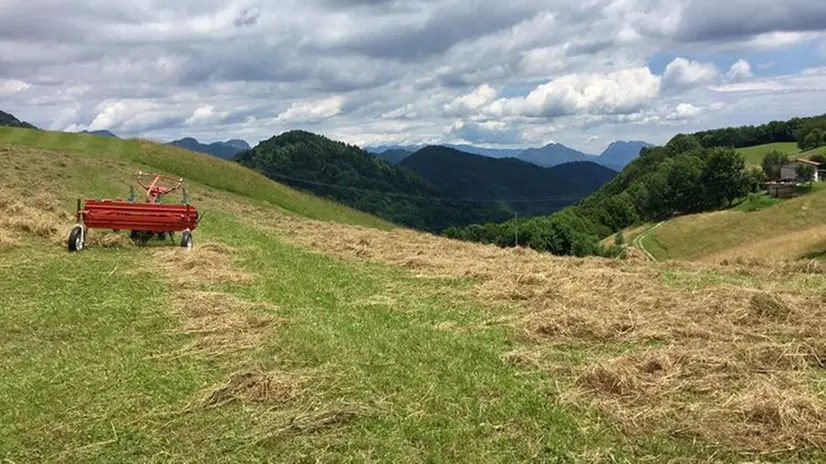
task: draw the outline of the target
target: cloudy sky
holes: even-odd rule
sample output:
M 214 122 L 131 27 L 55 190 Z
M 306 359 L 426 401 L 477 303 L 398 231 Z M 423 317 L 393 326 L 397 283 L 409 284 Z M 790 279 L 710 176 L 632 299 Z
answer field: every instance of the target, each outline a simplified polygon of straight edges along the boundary
M 166 141 L 189 135 L 206 142 L 240 137 L 252 144 L 290 129 L 306 129 L 355 144 L 463 142 L 486 146 L 537 146 L 554 141 L 598 153 L 613 139 L 664 142 L 675 133 L 731 125 L 749 124 L 826 112 L 826 0 L 541 0 L 285 0 L 271 1 L 165 0 L 0 0 L 0 108 L 40 127 L 55 130 L 109 129 L 121 136 L 140 136 Z

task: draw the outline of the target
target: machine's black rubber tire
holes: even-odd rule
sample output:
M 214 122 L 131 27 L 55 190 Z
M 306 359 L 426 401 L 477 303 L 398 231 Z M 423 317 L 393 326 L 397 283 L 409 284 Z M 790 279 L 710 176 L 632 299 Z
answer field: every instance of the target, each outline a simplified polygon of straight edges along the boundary
M 83 231 L 81 226 L 75 226 L 70 233 L 67 242 L 67 247 L 70 252 L 81 251 L 85 244 L 83 238 Z
M 183 231 L 181 237 L 181 247 L 187 248 L 190 249 L 193 247 L 193 240 L 192 233 L 189 231 Z

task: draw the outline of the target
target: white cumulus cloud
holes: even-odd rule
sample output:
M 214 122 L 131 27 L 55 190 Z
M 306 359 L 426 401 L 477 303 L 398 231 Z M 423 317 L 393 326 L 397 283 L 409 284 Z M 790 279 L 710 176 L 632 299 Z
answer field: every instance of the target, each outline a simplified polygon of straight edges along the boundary
M 683 58 L 676 58 L 666 66 L 664 74 L 662 78 L 662 84 L 665 89 L 676 92 L 686 90 L 696 86 L 712 83 L 719 73 L 713 64 L 702 63 L 697 61 L 693 61 Z
M 744 59 L 740 59 L 734 63 L 726 74 L 727 80 L 733 82 L 740 82 L 749 78 L 753 77 L 753 75 L 750 64 Z
M 498 99 L 486 108 L 486 112 L 494 117 L 511 116 L 519 116 L 551 118 L 581 113 L 601 113 L 606 114 L 634 112 L 655 99 L 659 91 L 660 79 L 652 73 L 648 67 L 625 69 L 605 74 L 573 74 L 565 75 L 539 86 L 524 97 Z

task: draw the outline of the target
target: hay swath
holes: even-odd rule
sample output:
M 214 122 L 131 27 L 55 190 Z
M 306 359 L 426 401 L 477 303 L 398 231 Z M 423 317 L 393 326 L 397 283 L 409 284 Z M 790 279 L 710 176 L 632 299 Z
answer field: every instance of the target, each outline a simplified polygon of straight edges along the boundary
M 184 187 L 181 204 L 163 204 L 159 201 L 166 195 L 182 187 L 183 179 L 138 171 L 136 175 L 137 181 L 145 191 L 145 202 L 137 202 L 132 188 L 129 199 L 86 199 L 83 205 L 79 198 L 76 215 L 77 223 L 70 232 L 67 243 L 69 251 L 79 251 L 85 246 L 88 229 L 110 229 L 116 232 L 123 230 L 130 230 L 130 239 L 146 241 L 154 237 L 161 239 L 167 236 L 174 237 L 174 232 L 182 232 L 180 246 L 191 249 L 193 245 L 192 232 L 200 221 L 200 216 L 195 206 L 189 204 Z M 153 180 L 147 184 L 142 180 L 150 176 Z

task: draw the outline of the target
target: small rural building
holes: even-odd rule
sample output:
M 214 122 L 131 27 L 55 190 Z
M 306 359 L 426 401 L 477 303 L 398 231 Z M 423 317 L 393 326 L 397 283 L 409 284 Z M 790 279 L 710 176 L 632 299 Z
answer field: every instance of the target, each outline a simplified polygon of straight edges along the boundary
M 787 182 L 770 182 L 766 184 L 768 192 L 768 196 L 772 197 L 783 198 L 791 198 L 795 192 L 796 184 Z
M 795 159 L 781 166 L 780 173 L 780 180 L 788 182 L 800 182 L 804 181 L 797 176 L 797 167 L 803 165 L 803 166 L 808 165 L 814 167 L 814 176 L 813 181 L 817 182 L 824 176 L 824 169 L 821 168 L 821 164 L 810 160 L 802 159 Z

